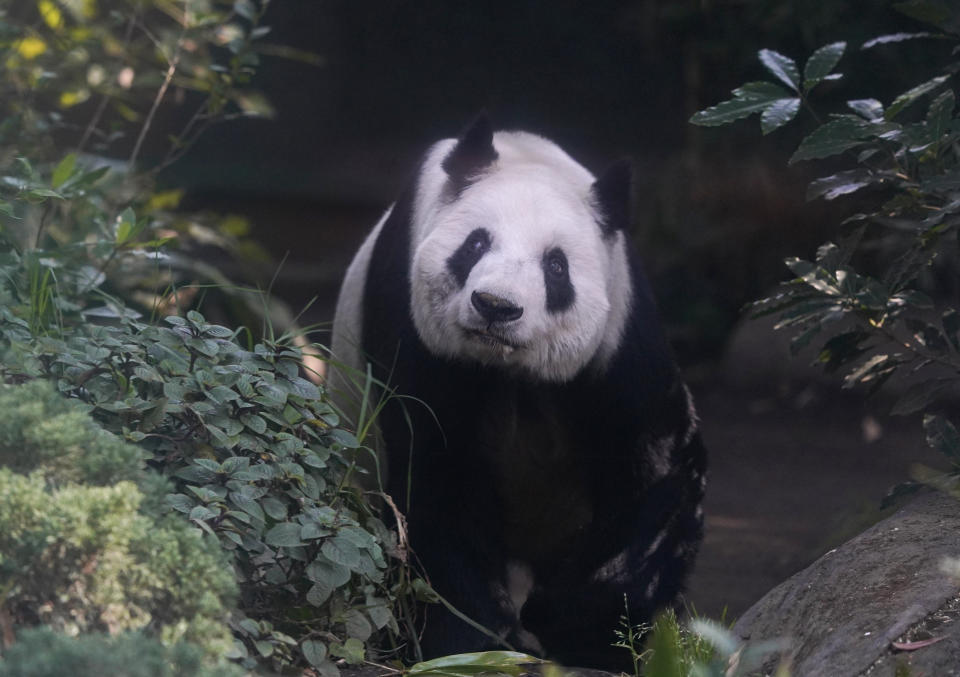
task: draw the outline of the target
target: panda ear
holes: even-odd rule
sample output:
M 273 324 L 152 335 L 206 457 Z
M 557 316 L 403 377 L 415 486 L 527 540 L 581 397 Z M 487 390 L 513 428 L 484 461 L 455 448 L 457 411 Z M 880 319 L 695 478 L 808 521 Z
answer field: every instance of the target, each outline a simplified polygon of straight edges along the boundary
M 622 159 L 610 166 L 593 184 L 591 190 L 595 201 L 600 210 L 601 220 L 600 226 L 605 236 L 611 235 L 618 230 L 624 230 L 629 226 L 631 214 L 632 188 L 633 169 L 631 161 L 627 159 Z
M 493 131 L 487 114 L 484 110 L 473 121 L 460 136 L 456 144 L 442 162 L 442 167 L 457 187 L 463 187 L 476 175 L 495 161 L 498 156 L 493 145 Z

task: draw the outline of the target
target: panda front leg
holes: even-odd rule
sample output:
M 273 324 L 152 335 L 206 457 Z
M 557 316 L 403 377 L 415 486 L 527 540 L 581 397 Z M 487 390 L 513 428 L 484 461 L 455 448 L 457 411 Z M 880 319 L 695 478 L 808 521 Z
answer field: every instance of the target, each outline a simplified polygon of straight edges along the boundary
M 470 619 L 470 623 L 450 611 L 441 602 L 425 606 L 426 621 L 420 644 L 425 657 L 503 648 L 512 645 L 519 615 L 512 605 L 505 576 L 507 567 L 497 535 L 488 530 L 490 514 L 480 515 L 482 502 L 466 501 L 461 497 L 451 497 L 441 510 L 437 502 L 430 501 L 438 508 L 426 506 L 411 512 L 409 528 L 414 550 L 432 588 L 462 615 Z M 463 506 L 459 510 L 450 506 Z
M 589 538 L 557 562 L 543 564 L 536 573 L 539 583 L 522 609 L 522 626 L 537 636 L 548 657 L 570 666 L 628 670 L 632 668 L 630 652 L 614 645 L 621 617 L 626 616 L 632 625 L 650 622 L 659 610 L 681 607 L 685 581 L 702 537 L 702 485 L 696 472 L 678 468 L 652 486 L 640 501 L 619 506 L 616 511 L 606 513 Z

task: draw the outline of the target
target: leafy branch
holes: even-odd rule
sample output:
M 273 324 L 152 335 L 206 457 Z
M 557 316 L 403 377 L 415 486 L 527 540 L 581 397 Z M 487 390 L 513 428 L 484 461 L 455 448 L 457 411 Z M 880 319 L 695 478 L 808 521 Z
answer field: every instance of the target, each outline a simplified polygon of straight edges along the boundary
M 873 201 L 874 209 L 852 214 L 839 224 L 837 241 L 820 246 L 814 262 L 791 256 L 785 263 L 795 276 L 769 297 L 752 303 L 753 316 L 779 314 L 778 328 L 795 330 L 790 349 L 796 354 L 819 336 L 825 339 L 815 361 L 831 372 L 844 369 L 843 387 L 866 386 L 872 394 L 896 374 L 918 375 L 920 382 L 906 388 L 891 410 L 900 415 L 922 412 L 929 446 L 944 452 L 953 473 L 960 475 L 955 428 L 936 409 L 945 397 L 960 395 L 960 312 L 952 289 L 936 281 L 958 261 L 957 241 L 960 234 L 960 123 L 954 86 L 960 62 L 948 63 L 943 71 L 911 87 L 885 105 L 877 98 L 848 99 L 845 110 L 822 118 L 813 110 L 809 97 L 820 83 L 841 79 L 834 70 L 847 49 L 840 41 L 817 49 L 805 62 L 802 79 L 796 61 L 772 50 L 760 50 L 758 58 L 775 81 L 751 82 L 733 90 L 733 98 L 692 115 L 692 124 L 720 127 L 759 112 L 764 135 L 793 121 L 801 107 L 809 112 L 816 126 L 800 143 L 788 163 L 839 157 L 852 161 L 855 166 L 811 181 L 806 198 L 831 200 L 859 193 L 861 208 Z M 880 36 L 861 46 L 865 50 L 923 39 L 959 41 L 960 9 L 926 1 L 900 4 L 896 7 L 913 18 L 931 23 L 936 30 Z M 864 266 L 860 258 L 874 262 L 868 271 Z

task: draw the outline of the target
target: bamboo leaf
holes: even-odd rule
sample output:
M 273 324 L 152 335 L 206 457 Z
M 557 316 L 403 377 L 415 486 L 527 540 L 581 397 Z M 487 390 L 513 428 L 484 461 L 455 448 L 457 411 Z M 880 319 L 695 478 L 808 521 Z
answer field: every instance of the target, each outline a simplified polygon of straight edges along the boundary
M 786 124 L 795 117 L 799 109 L 801 101 L 795 97 L 776 100 L 763 111 L 761 117 L 761 131 L 765 135 L 779 128 Z
M 72 174 L 76 165 L 77 157 L 75 153 L 70 153 L 62 159 L 55 169 L 52 176 L 51 184 L 54 189 L 59 188 Z
M 838 173 L 834 175 L 815 180 L 809 184 L 806 196 L 808 201 L 820 197 L 829 200 L 858 191 L 862 188 L 875 184 L 879 185 L 890 179 L 896 178 L 893 172 L 877 172 L 867 169 L 855 169 Z
M 874 121 L 881 119 L 884 113 L 883 105 L 880 101 L 871 98 L 846 101 L 848 106 L 867 120 Z
M 702 126 L 717 126 L 724 125 L 743 118 L 755 113 L 763 111 L 776 101 L 786 98 L 790 98 L 790 92 L 776 84 L 768 82 L 759 81 L 747 83 L 733 91 L 734 98 L 698 112 L 691 117 L 690 123 Z
M 864 143 L 865 139 L 875 135 L 880 131 L 876 126 L 856 116 L 850 115 L 843 115 L 836 117 L 818 128 L 804 139 L 789 161 L 790 165 L 801 160 L 819 159 L 836 155 Z
M 767 49 L 762 49 L 759 53 L 760 60 L 768 71 L 793 90 L 799 92 L 800 82 L 800 75 L 796 63 L 791 59 L 775 51 Z
M 933 78 L 911 89 L 897 97 L 889 107 L 885 114 L 885 119 L 889 121 L 895 118 L 898 113 L 911 104 L 926 94 L 937 89 L 949 79 L 950 75 L 945 75 Z
M 808 91 L 821 82 L 829 75 L 842 57 L 846 48 L 846 42 L 836 42 L 824 46 L 818 49 L 810 56 L 805 65 L 804 72 L 804 89 Z
M 878 45 L 893 43 L 920 38 L 927 38 L 934 37 L 934 34 L 929 32 L 918 32 L 912 33 L 900 32 L 876 37 L 866 42 L 862 45 L 861 49 L 865 50 L 870 49 Z

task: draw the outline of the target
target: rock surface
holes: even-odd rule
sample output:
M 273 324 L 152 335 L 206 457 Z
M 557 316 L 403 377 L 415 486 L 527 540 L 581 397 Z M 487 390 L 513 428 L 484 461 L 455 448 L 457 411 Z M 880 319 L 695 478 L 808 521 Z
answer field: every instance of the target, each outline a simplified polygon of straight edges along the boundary
M 960 503 L 945 494 L 930 492 L 919 497 L 897 513 L 827 554 L 799 573 L 777 586 L 740 617 L 734 631 L 744 639 L 755 640 L 789 637 L 793 643 L 793 677 L 832 675 L 837 677 L 859 675 L 870 669 L 869 675 L 892 676 L 897 663 L 907 661 L 933 669 L 925 675 L 955 674 L 932 666 L 960 666 L 960 637 L 955 624 L 942 627 L 936 636 L 945 636 L 945 640 L 891 658 L 891 642 L 910 638 L 908 632 L 949 605 L 960 592 L 960 583 L 941 572 L 943 558 L 960 556 Z

